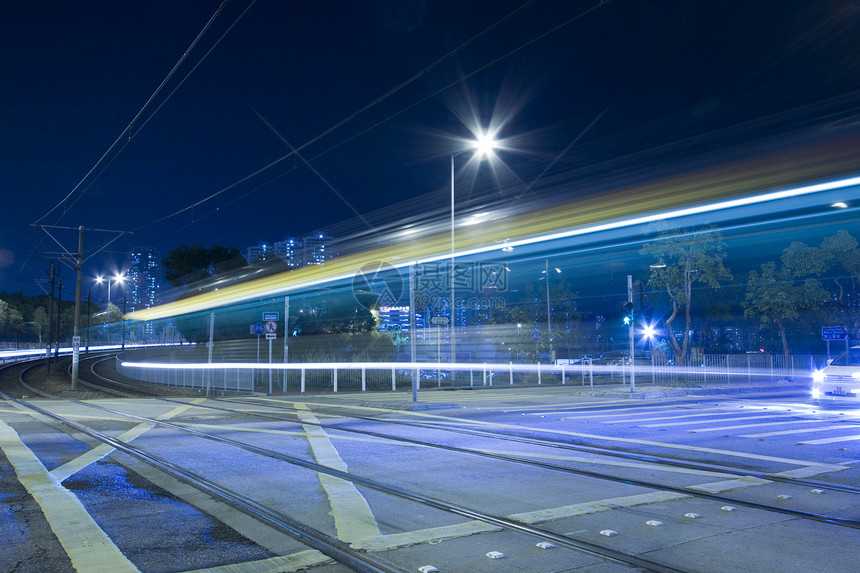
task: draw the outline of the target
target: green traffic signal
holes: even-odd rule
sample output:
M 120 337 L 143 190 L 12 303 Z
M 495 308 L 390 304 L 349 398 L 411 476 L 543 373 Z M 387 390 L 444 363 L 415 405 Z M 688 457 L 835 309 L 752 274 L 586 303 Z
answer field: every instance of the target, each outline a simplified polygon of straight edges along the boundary
M 627 301 L 627 302 L 622 303 L 622 312 L 623 324 L 627 326 L 631 325 L 634 319 L 633 312 L 634 306 L 632 302 Z

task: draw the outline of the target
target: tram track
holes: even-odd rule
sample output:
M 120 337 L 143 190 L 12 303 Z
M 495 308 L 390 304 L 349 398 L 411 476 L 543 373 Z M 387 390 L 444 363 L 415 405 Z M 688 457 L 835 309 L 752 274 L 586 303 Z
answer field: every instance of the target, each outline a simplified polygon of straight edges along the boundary
M 853 487 L 846 485 L 784 476 L 743 467 L 714 464 L 676 457 L 666 457 L 637 452 L 628 448 L 610 448 L 589 444 L 572 444 L 561 439 L 541 439 L 516 435 L 500 431 L 478 430 L 459 427 L 455 428 L 389 419 L 350 413 L 349 417 L 359 420 L 479 437 L 498 439 L 508 442 L 518 443 L 580 453 L 586 453 L 644 463 L 650 463 L 685 469 L 735 475 L 739 477 L 749 477 L 792 485 L 860 495 L 860 487 Z M 316 407 L 316 411 L 336 416 L 343 416 L 343 412 Z M 331 425 L 332 428 L 346 431 L 361 431 Z
M 513 456 L 401 437 L 388 434 L 322 423 L 312 423 L 326 429 L 347 432 L 476 456 L 538 467 L 551 470 L 662 491 L 669 491 L 721 503 L 731 503 L 755 509 L 774 512 L 831 524 L 860 529 L 860 520 L 841 518 L 808 512 L 726 496 L 717 495 L 686 488 L 570 467 Z M 797 480 L 762 472 L 740 472 L 735 468 L 698 463 L 686 462 L 646 455 L 632 455 L 604 448 L 572 446 L 568 448 L 563 444 L 528 438 L 511 438 L 490 432 L 449 428 L 400 421 L 394 422 L 374 417 L 350 415 L 354 418 L 369 421 L 408 426 L 415 428 L 517 442 L 542 447 L 556 448 L 610 457 L 618 457 L 626 460 L 707 472 L 741 478 L 748 477 L 798 486 L 860 495 L 860 488 L 851 487 L 806 480 Z M 315 408 L 316 412 L 327 412 L 323 409 Z M 328 414 L 343 415 L 328 410 Z M 224 409 L 229 412 L 237 411 Z
M 745 500 L 737 497 L 714 494 L 671 485 L 566 466 L 514 456 L 446 445 L 373 431 L 350 428 L 339 425 L 302 421 L 264 414 L 207 405 L 196 406 L 228 413 L 242 413 L 280 421 L 290 421 L 298 424 L 318 426 L 323 429 L 341 431 L 362 435 L 491 459 L 525 465 L 618 483 L 627 484 L 660 491 L 667 491 L 716 502 L 732 504 L 850 528 L 860 529 L 860 521 Z M 632 461 L 732 476 L 739 478 L 752 478 L 801 487 L 860 495 L 860 488 L 817 481 L 785 477 L 771 473 L 712 464 L 628 452 L 602 447 L 569 444 L 555 440 L 543 440 L 490 431 L 459 428 L 449 428 L 415 422 L 394 421 L 372 416 L 366 416 L 350 413 L 348 417 L 360 420 L 499 440 L 616 458 Z M 246 404 L 250 401 L 260 402 L 251 398 L 239 400 L 221 398 L 216 401 Z M 315 407 L 315 411 L 332 415 L 343 415 L 342 412 Z M 283 411 L 289 408 L 266 401 L 265 406 Z M 94 375 L 107 379 L 91 370 Z
M 622 551 L 612 550 L 574 537 L 527 525 L 394 486 L 369 478 L 231 439 L 186 427 L 181 423 L 164 422 L 88 403 L 80 404 L 114 414 L 154 424 L 201 438 L 218 442 L 344 480 L 413 502 L 552 542 L 588 555 L 655 572 L 671 572 L 677 569 Z M 617 482 L 662 491 L 676 491 L 685 495 L 722 503 L 728 503 L 854 529 L 860 528 L 859 521 L 752 502 L 644 481 L 626 478 L 503 454 L 492 453 L 368 430 L 298 419 L 298 410 L 283 405 L 246 398 L 240 400 L 221 398 L 218 403 L 264 406 L 274 412 L 250 411 L 246 409 L 195 403 L 194 408 L 220 411 L 228 414 L 258 417 L 264 419 L 290 422 L 302 426 L 314 425 L 326 430 L 351 433 L 401 443 L 442 449 L 454 453 L 485 457 L 499 461 Z M 483 438 L 518 442 L 536 446 L 566 449 L 656 464 L 662 464 L 715 473 L 748 476 L 756 472 L 739 472 L 737 468 L 623 452 L 592 446 L 577 445 L 481 430 L 443 427 L 418 423 L 388 420 L 383 417 L 348 414 L 337 408 L 321 408 L 314 404 L 313 412 L 376 423 L 395 424 L 422 430 L 451 432 Z M 233 492 L 182 467 L 174 467 L 176 477 L 190 483 L 235 506 L 242 506 L 244 501 L 241 497 L 231 498 Z M 820 487 L 852 494 L 860 494 L 860 489 L 805 480 L 783 479 L 760 472 L 761 480 L 782 481 L 795 485 Z M 95 434 L 76 428 L 73 421 L 64 421 L 54 416 L 57 421 L 113 447 L 112 438 L 90 428 Z M 278 512 L 265 507 L 255 508 L 252 501 L 247 507 L 264 512 L 273 511 L 275 515 L 258 518 L 287 531 Z M 147 457 L 152 455 L 145 452 L 135 453 L 116 447 L 163 471 L 169 471 L 155 455 L 153 464 Z M 367 571 L 388 571 L 389 564 L 371 564 Z M 188 405 L 185 401 L 166 398 L 156 398 L 168 403 Z M 92 362 L 90 369 L 91 374 L 105 380 L 109 379 L 96 373 Z M 336 541 L 323 535 L 323 542 Z M 300 529 L 302 524 L 286 524 Z M 330 553 L 325 553 L 336 560 L 345 563 Z
M 572 550 L 618 564 L 635 567 L 656 573 L 682 573 L 680 569 L 559 533 L 525 524 L 425 495 L 376 480 L 228 438 L 185 427 L 179 424 L 154 419 L 86 402 L 64 399 L 68 402 L 107 413 L 159 426 L 254 453 L 337 478 L 428 507 L 554 543 Z M 168 474 L 227 502 L 247 509 L 263 520 L 302 540 L 307 539 L 309 545 L 357 571 L 398 571 L 376 560 L 363 561 L 365 554 L 342 546 L 339 542 L 273 509 L 261 505 L 241 494 L 205 478 L 188 469 L 169 463 L 150 453 L 110 437 L 98 431 L 22 400 L 12 398 L 1 392 L 1 396 L 40 413 L 61 424 L 130 455 Z

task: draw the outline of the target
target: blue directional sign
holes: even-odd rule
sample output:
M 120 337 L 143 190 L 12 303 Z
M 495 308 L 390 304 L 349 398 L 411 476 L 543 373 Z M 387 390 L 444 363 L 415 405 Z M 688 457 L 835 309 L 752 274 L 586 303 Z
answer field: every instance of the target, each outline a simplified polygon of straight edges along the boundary
M 847 330 L 845 327 L 835 326 L 829 326 L 825 327 L 822 327 L 822 340 L 843 340 L 847 339 Z
M 259 335 L 263 334 L 265 331 L 264 324 L 259 322 L 252 325 L 252 330 L 254 334 Z
M 275 321 L 279 320 L 279 312 L 274 311 L 276 312 L 263 312 L 262 315 L 262 320 L 265 321 Z

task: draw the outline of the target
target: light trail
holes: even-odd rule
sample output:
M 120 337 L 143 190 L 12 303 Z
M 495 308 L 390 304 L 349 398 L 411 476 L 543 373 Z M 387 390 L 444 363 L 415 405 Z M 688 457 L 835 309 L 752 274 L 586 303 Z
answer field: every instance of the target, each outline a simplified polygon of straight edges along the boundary
M 762 157 L 669 179 L 630 187 L 528 212 L 496 215 L 489 213 L 481 225 L 459 225 L 457 242 L 462 247 L 453 256 L 462 257 L 627 228 L 634 228 L 654 221 L 676 219 L 804 197 L 813 198 L 820 193 L 819 207 L 834 203 L 828 192 L 860 186 L 860 162 L 853 150 L 855 141 L 831 142 L 823 148 L 805 148 L 771 157 Z M 386 264 L 399 269 L 422 263 L 446 260 L 451 257 L 449 233 L 445 230 L 413 241 L 404 241 L 402 233 L 396 232 L 389 237 L 392 243 L 334 259 L 321 266 L 306 267 L 225 287 L 181 300 L 127 314 L 126 319 L 147 321 L 199 312 L 255 299 L 296 292 L 351 279 L 366 265 Z M 792 165 L 793 169 L 775 169 L 774 163 L 777 158 Z M 851 174 L 843 178 L 821 181 L 829 173 Z M 780 210 L 771 205 L 762 215 L 773 216 Z M 807 184 L 796 185 L 797 180 Z

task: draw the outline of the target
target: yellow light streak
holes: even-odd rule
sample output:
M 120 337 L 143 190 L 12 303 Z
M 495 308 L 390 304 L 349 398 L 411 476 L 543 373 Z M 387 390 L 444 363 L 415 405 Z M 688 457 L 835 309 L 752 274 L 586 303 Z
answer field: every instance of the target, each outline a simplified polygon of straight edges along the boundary
M 538 240 L 552 240 L 564 231 L 596 232 L 603 229 L 588 227 L 611 221 L 618 222 L 606 229 L 648 222 L 643 215 L 650 214 L 660 218 L 678 217 L 689 213 L 678 211 L 673 216 L 671 210 L 763 195 L 772 190 L 783 190 L 826 179 L 832 181 L 860 172 L 860 157 L 853 151 L 860 147 L 859 135 L 709 168 L 644 184 L 629 186 L 610 192 L 572 200 L 564 204 L 509 216 L 502 220 L 487 218 L 489 224 L 465 226 L 458 233 L 457 242 L 461 254 L 475 253 Z M 343 256 L 326 262 L 325 266 L 310 266 L 226 287 L 162 305 L 126 314 L 125 319 L 147 321 L 193 313 L 260 298 L 299 291 L 335 281 L 351 279 L 364 265 L 386 263 L 398 268 L 450 257 L 450 234 L 446 231 L 412 241 L 405 241 Z M 570 194 L 576 193 L 576 184 L 572 182 Z M 854 180 L 843 185 L 859 184 Z

